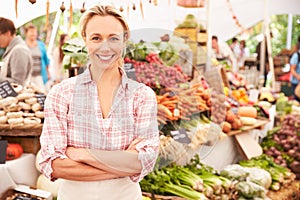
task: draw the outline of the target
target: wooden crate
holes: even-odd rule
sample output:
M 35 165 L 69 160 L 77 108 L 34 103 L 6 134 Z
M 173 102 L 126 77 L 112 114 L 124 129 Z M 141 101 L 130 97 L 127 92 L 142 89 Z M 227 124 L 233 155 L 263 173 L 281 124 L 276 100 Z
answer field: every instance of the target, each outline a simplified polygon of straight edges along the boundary
M 14 129 L 0 130 L 0 135 L 1 139 L 7 140 L 10 143 L 17 143 L 21 145 L 23 147 L 24 153 L 31 153 L 36 154 L 40 148 L 40 140 L 39 142 L 40 135 L 42 131 L 42 125 L 39 126 L 34 128 L 28 129 L 30 128 L 22 129 Z
M 21 145 L 23 149 L 24 153 L 30 153 L 37 154 L 40 148 L 40 145 L 39 136 L 1 136 L 1 138 L 8 141 L 8 143 L 17 143 Z

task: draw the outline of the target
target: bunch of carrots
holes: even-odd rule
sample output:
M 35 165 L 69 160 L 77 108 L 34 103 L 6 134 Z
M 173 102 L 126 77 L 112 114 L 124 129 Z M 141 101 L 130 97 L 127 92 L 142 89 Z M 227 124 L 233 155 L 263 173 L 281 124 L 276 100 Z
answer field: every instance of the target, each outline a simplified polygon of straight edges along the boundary
M 209 94 L 208 90 L 204 89 L 200 83 L 193 86 L 188 89 L 174 88 L 167 88 L 165 93 L 162 95 L 157 95 L 158 113 L 157 119 L 160 124 L 165 124 L 169 121 L 175 121 L 181 119 L 186 120 L 190 120 L 189 116 L 199 112 L 210 110 L 211 104 L 210 94 Z

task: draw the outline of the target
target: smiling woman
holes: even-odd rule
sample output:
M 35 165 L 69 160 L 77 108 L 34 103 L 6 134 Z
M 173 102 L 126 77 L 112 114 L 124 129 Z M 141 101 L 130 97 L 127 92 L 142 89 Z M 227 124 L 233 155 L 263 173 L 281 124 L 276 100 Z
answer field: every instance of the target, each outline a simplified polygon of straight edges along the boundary
M 142 84 L 129 79 L 123 69 L 123 50 L 129 35 L 129 30 L 126 22 L 115 7 L 97 5 L 86 11 L 81 20 L 81 32 L 90 60 L 86 70 L 81 74 L 63 81 L 52 88 L 47 96 L 44 110 L 45 116 L 44 127 L 41 137 L 41 153 L 42 157 L 40 161 L 41 171 L 52 180 L 59 178 L 62 180 L 57 199 L 85 199 L 90 200 L 109 199 L 113 200 L 126 199 L 142 199 L 140 187 L 138 182 L 153 169 L 158 153 L 159 138 L 157 120 L 157 108 L 156 97 L 152 89 Z

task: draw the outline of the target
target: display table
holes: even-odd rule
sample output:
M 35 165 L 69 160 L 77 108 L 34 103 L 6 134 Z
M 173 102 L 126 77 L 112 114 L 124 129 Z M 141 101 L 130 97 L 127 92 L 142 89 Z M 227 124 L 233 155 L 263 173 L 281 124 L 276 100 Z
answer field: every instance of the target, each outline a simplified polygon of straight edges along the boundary
M 210 166 L 211 166 L 217 170 L 222 170 L 225 166 L 236 163 L 241 159 L 243 155 L 241 155 L 239 147 L 236 143 L 234 136 L 229 135 L 221 140 L 217 141 L 213 146 L 203 146 L 198 153 L 200 157 L 201 162 Z M 253 138 L 258 143 L 260 143 L 261 139 L 267 135 L 267 131 L 272 129 L 274 126 L 274 122 L 276 110 L 275 106 L 272 106 L 269 111 L 270 117 L 268 122 L 264 121 L 259 124 L 259 126 L 255 126 L 251 129 L 248 129 L 241 131 L 236 132 L 235 134 L 247 134 Z
M 19 158 L 14 160 L 8 161 L 7 160 L 5 164 L 0 164 L 0 198 L 4 193 L 4 192 L 10 188 L 13 188 L 17 186 L 17 184 L 21 184 L 31 186 L 35 186 L 38 176 L 38 172 L 36 169 L 35 164 L 36 156 L 33 154 L 25 153 Z

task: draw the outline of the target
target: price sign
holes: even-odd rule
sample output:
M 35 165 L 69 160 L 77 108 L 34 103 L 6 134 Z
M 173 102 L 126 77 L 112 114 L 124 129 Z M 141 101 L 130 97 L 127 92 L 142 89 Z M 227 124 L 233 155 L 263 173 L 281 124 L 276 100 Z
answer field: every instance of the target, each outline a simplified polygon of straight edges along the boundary
M 137 80 L 135 72 L 135 69 L 133 63 L 125 63 L 124 65 L 124 69 L 128 77 L 129 78 L 135 80 Z
M 46 95 L 44 94 L 36 94 L 36 97 L 38 102 L 42 107 L 44 110 L 44 104 L 46 97 Z
M 191 143 L 191 141 L 187 134 L 187 133 L 185 129 L 178 129 L 180 130 L 171 131 L 171 134 L 174 140 L 178 141 L 178 142 L 187 144 Z
M 3 81 L 5 82 L 1 82 L 0 85 L 0 94 L 2 98 L 5 98 L 9 96 L 13 96 L 14 97 L 18 95 L 14 89 L 8 81 Z

